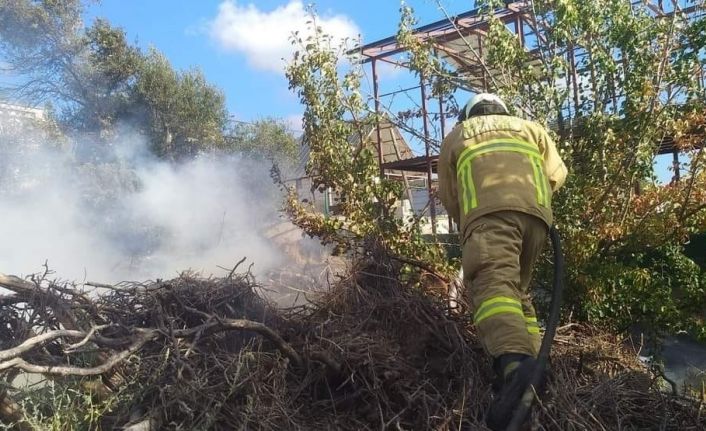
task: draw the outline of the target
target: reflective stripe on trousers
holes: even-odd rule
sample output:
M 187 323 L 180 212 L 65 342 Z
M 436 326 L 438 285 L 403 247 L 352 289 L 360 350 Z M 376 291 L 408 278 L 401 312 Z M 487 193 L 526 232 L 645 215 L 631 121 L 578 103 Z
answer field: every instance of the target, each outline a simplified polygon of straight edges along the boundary
M 486 319 L 495 315 L 503 313 L 516 314 L 522 316 L 526 324 L 528 333 L 533 334 L 539 334 L 540 332 L 536 316 L 527 316 L 524 314 L 521 302 L 513 298 L 504 296 L 498 296 L 487 299 L 480 304 L 474 315 L 474 322 L 476 325 Z

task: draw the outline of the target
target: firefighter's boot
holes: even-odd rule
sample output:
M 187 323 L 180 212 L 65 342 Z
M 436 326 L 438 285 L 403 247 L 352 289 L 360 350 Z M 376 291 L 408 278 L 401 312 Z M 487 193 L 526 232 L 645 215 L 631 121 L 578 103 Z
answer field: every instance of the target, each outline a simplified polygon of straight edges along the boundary
M 512 354 L 507 355 L 503 355 L 495 361 L 496 373 L 503 373 L 498 377 L 499 383 L 494 384 L 495 396 L 486 415 L 486 423 L 489 428 L 494 431 L 500 431 L 505 430 L 512 418 L 513 414 L 530 382 L 533 371 L 537 362 L 534 358 L 526 355 Z M 538 393 L 543 389 L 541 388 L 535 388 Z M 544 376 L 542 376 L 541 383 L 543 387 Z

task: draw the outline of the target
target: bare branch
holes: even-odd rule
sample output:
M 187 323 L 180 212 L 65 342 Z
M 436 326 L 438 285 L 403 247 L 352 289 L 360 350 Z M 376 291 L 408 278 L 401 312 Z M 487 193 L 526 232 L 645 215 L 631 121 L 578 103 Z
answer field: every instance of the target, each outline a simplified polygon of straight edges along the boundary
M 93 339 L 96 332 L 109 327 L 113 326 L 115 325 L 101 325 L 97 326 L 93 326 L 90 330 L 80 342 L 71 345 L 64 349 L 65 353 L 71 353 L 75 351 L 80 347 L 86 344 Z
M 0 286 L 7 289 L 19 294 L 32 294 L 37 292 L 38 287 L 31 283 L 21 279 L 18 277 L 1 273 L 0 274 Z
M 21 344 L 11 349 L 0 351 L 0 360 L 4 361 L 15 358 L 32 349 L 62 337 L 75 338 L 83 337 L 86 335 L 83 331 L 69 330 L 54 330 L 29 338 Z M 2 366 L 0 363 L 0 369 L 5 369 Z
M 0 273 L 0 287 L 3 287 L 29 299 L 35 298 L 39 295 L 45 297 L 49 302 L 48 306 L 52 309 L 57 320 L 66 328 L 72 330 L 80 330 L 76 317 L 71 310 L 71 307 L 58 295 L 48 289 L 15 276 Z
M 267 326 L 261 323 L 244 319 L 220 319 L 214 316 L 213 320 L 195 327 L 181 330 L 175 330 L 173 333 L 176 338 L 188 338 L 194 336 L 200 332 L 212 331 L 243 330 L 250 330 L 266 338 L 275 344 L 280 351 L 299 367 L 303 366 L 304 362 L 300 354 L 276 332 Z
M 116 366 L 129 357 L 141 349 L 147 342 L 151 340 L 158 334 L 158 330 L 149 330 L 142 333 L 127 349 L 111 356 L 101 365 L 89 368 L 66 366 L 41 365 L 30 363 L 20 358 L 16 358 L 5 362 L 0 363 L 0 371 L 12 368 L 17 368 L 30 373 L 38 373 L 48 375 L 58 375 L 91 376 L 100 375 L 110 371 Z

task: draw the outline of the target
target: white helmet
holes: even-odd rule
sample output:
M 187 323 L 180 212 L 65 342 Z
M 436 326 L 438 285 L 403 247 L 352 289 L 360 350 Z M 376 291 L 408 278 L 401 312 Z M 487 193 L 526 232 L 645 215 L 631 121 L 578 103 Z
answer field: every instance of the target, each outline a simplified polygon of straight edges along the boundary
M 476 108 L 480 108 L 481 105 L 494 105 L 500 107 L 505 114 L 509 114 L 507 107 L 500 97 L 494 94 L 490 93 L 480 93 L 471 98 L 470 100 L 466 105 L 463 110 L 459 118 L 462 121 L 469 118 L 473 115 L 472 111 Z

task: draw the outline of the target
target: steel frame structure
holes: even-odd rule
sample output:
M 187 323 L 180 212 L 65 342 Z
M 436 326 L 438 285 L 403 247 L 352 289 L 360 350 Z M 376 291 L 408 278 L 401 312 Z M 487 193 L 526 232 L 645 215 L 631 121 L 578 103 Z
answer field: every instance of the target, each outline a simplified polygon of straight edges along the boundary
M 414 29 L 412 34 L 419 40 L 430 44 L 447 63 L 454 65 L 459 76 L 463 76 L 465 84 L 462 88 L 475 93 L 486 91 L 490 88 L 490 82 L 497 71 L 489 69 L 482 60 L 484 53 L 484 42 L 488 29 L 488 21 L 478 8 L 450 18 L 437 21 Z M 432 182 L 438 159 L 438 155 L 432 153 L 429 125 L 430 121 L 427 103 L 427 77 L 420 76 L 419 86 L 406 90 L 419 89 L 425 155 L 389 163 L 383 163 L 382 154 L 378 148 L 378 160 L 382 177 L 386 170 L 421 172 L 426 173 L 430 208 L 432 232 L 436 234 L 436 213 L 434 193 Z M 381 107 L 378 64 L 385 63 L 408 69 L 408 64 L 395 58 L 407 50 L 398 43 L 395 35 L 365 45 L 350 52 L 359 55 L 363 64 L 370 63 L 372 72 L 374 108 L 376 113 L 381 113 Z M 527 50 L 527 40 L 538 40 L 543 37 L 532 18 L 530 1 L 505 1 L 505 7 L 494 11 L 493 15 L 501 20 L 519 39 Z M 566 77 L 567 88 L 571 88 L 572 99 L 568 102 L 567 120 L 571 122 L 573 113 L 581 106 L 580 95 L 580 73 L 587 71 L 579 68 L 579 58 L 587 53 L 579 47 L 570 47 L 563 54 L 571 67 Z M 704 15 L 704 11 L 697 6 L 681 8 L 678 0 L 636 0 L 633 4 L 644 4 L 658 19 L 676 13 Z M 438 98 L 440 137 L 445 136 L 447 112 L 444 99 Z M 668 138 L 659 147 L 658 154 L 674 153 L 675 164 L 678 164 L 678 152 Z M 532 63 L 540 61 L 538 49 L 528 49 Z M 614 89 L 611 102 L 616 106 L 619 96 Z M 701 66 L 701 80 L 705 77 L 703 64 Z M 377 138 L 380 143 L 380 128 L 378 124 Z M 564 124 L 558 124 L 560 129 L 564 129 Z M 665 2 L 672 6 L 665 9 Z M 560 112 L 558 123 L 563 120 Z

